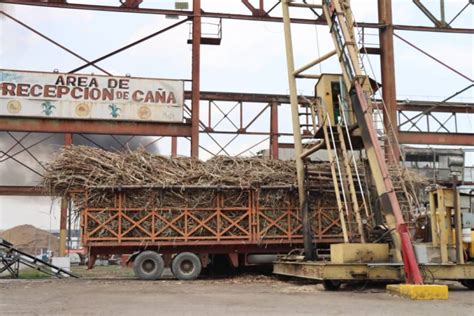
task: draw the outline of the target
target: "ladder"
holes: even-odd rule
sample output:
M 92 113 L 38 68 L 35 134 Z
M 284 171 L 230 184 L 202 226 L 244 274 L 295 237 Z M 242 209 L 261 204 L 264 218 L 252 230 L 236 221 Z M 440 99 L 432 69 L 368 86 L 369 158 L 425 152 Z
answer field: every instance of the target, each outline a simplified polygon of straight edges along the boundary
M 351 140 L 351 136 L 345 114 L 344 104 L 341 97 L 339 96 L 341 118 L 334 127 L 330 123 L 330 119 L 327 110 L 327 108 L 322 100 L 318 99 L 319 106 L 318 108 L 320 127 L 323 131 L 326 147 L 331 168 L 332 177 L 344 240 L 348 243 L 349 237 L 353 237 L 356 230 L 362 243 L 366 243 L 364 226 L 361 215 L 362 210 L 365 210 L 366 219 L 370 218 L 363 190 L 360 173 L 354 155 L 354 149 Z M 359 190 L 361 199 L 358 198 L 357 189 Z
M 320 102 L 320 106 L 318 108 L 320 127 L 322 128 L 330 165 L 331 169 L 331 174 L 334 185 L 334 189 L 343 236 L 344 242 L 349 243 L 348 231 L 346 221 L 346 216 L 349 217 L 348 203 L 347 201 L 345 183 L 341 168 L 340 159 L 337 151 L 336 150 L 337 147 L 336 140 L 333 129 L 331 125 L 329 114 L 328 114 L 323 102 Z M 339 182 L 341 185 L 341 193 L 340 191 Z M 341 195 L 343 199 L 341 201 Z
M 362 243 L 366 242 L 363 224 L 361 216 L 361 210 L 365 211 L 366 218 L 369 218 L 369 214 L 367 205 L 363 191 L 364 192 L 361 181 L 360 173 L 354 156 L 354 149 L 351 140 L 346 113 L 348 106 L 343 97 L 339 96 L 338 98 L 340 107 L 341 119 L 338 123 L 337 126 L 343 160 L 347 176 L 347 183 L 349 187 L 349 191 L 351 195 L 352 208 L 355 216 L 358 232 Z M 360 191 L 362 203 L 360 203 L 357 197 L 356 188 L 353 179 L 353 169 L 355 174 L 357 182 L 357 186 Z M 347 137 L 349 147 L 347 149 L 346 140 Z
M 316 98 L 314 102 L 301 97 L 309 104 L 312 124 L 302 125 L 303 126 L 312 126 L 312 136 L 313 140 L 318 130 L 323 131 L 322 141 L 312 146 L 303 146 L 303 149 L 316 147 L 325 148 L 328 152 L 328 157 L 331 177 L 334 189 L 336 202 L 341 228 L 343 238 L 345 243 L 358 239 L 364 244 L 366 241 L 364 224 L 365 226 L 371 221 L 371 217 L 364 194 L 365 190 L 362 184 L 361 173 L 355 159 L 354 148 L 351 139 L 351 135 L 345 114 L 348 109 L 348 104 L 347 106 L 339 95 L 341 119 L 335 127 L 330 124 L 330 118 L 328 114 L 326 106 L 321 98 Z M 307 169 L 306 176 L 311 177 L 312 173 Z M 366 219 L 363 220 L 361 214 L 363 211 Z M 353 233 L 357 230 L 357 234 Z
M 342 72 L 343 81 L 348 97 L 348 101 L 355 114 L 362 138 L 379 199 L 384 209 L 385 221 L 392 233 L 392 238 L 397 252 L 396 257 L 403 260 L 406 275 L 407 283 L 423 284 L 423 282 L 410 237 L 388 166 L 377 135 L 372 114 L 372 106 L 370 98 L 372 94 L 369 78 L 363 70 L 355 36 L 353 15 L 348 0 L 322 0 L 321 5 L 302 3 L 295 3 L 289 0 L 283 0 L 282 5 L 289 84 L 290 98 L 292 113 L 296 164 L 297 170 L 300 201 L 305 198 L 303 153 L 302 149 L 298 105 L 298 99 L 296 93 L 296 79 L 301 69 L 295 70 L 294 64 L 289 6 L 306 7 L 313 9 L 322 9 L 326 21 L 329 27 L 335 48 L 335 54 L 338 59 Z M 385 131 L 389 150 L 393 150 L 393 146 L 398 143 L 391 131 Z M 325 129 L 325 144 L 329 148 L 331 140 Z M 307 65 L 314 65 L 322 61 L 324 57 L 321 57 Z M 403 179 L 398 165 L 395 170 L 399 173 L 399 179 Z M 338 182 L 334 182 L 334 188 L 339 187 Z M 341 213 L 341 208 L 338 201 L 338 207 Z M 333 53 L 323 56 L 327 58 Z M 402 184 L 402 191 L 406 191 Z M 302 69 L 308 69 L 305 65 Z

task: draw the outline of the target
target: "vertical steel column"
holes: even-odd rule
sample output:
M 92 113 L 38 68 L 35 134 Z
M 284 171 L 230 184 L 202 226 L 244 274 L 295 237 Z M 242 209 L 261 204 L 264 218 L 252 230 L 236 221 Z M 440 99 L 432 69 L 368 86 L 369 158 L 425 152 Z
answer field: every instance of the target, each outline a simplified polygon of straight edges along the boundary
M 457 176 L 453 176 L 453 188 L 452 192 L 453 196 L 454 216 L 455 231 L 454 242 L 456 249 L 456 264 L 464 264 L 464 253 L 462 237 L 462 223 L 461 208 L 460 197 L 459 192 L 457 187 L 458 183 Z
M 298 101 L 296 79 L 294 75 L 295 71 L 293 50 L 289 10 L 289 0 L 283 0 L 282 5 L 284 28 L 285 43 L 287 62 L 288 79 L 289 83 L 290 100 L 292 117 L 292 125 L 294 137 L 294 145 L 297 175 L 297 181 L 299 193 L 299 205 L 301 209 L 303 209 L 306 193 L 305 195 L 304 180 L 304 165 L 301 157 L 302 149 L 302 144 L 301 131 L 299 117 Z
M 442 23 L 443 26 L 446 26 L 445 11 L 445 2 L 444 0 L 440 0 L 440 19 Z
M 177 157 L 177 138 L 176 136 L 172 136 L 171 139 L 171 156 L 173 157 Z
M 301 218 L 303 226 L 303 238 L 305 253 L 305 259 L 310 260 L 314 259 L 314 246 L 312 242 L 310 217 L 309 216 L 309 207 L 306 199 L 305 176 L 304 163 L 301 156 L 302 152 L 302 140 L 299 113 L 299 107 L 295 72 L 291 28 L 291 24 L 289 8 L 289 0 L 283 0 L 282 5 L 284 28 L 285 43 L 287 63 L 288 78 L 289 86 L 292 121 L 292 125 L 294 137 L 294 146 L 296 166 L 298 191 L 299 195 L 299 205 L 301 212 Z
M 383 99 L 386 106 L 386 111 L 384 108 L 384 125 L 387 132 L 389 132 L 393 128 L 394 137 L 398 137 L 396 87 L 395 76 L 394 53 L 393 35 L 392 6 L 392 0 L 378 0 L 378 9 L 379 23 L 385 25 L 379 31 L 380 51 L 381 49 L 380 60 L 381 66 L 382 88 Z M 391 150 L 386 150 L 386 155 L 389 160 L 394 161 L 399 161 L 400 157 L 399 147 L 395 145 L 393 148 L 393 156 Z
M 275 160 L 279 159 L 279 144 L 278 137 L 279 139 L 278 130 L 278 104 L 275 100 L 271 102 L 270 110 L 271 110 L 270 114 L 271 118 L 270 133 L 270 146 L 271 158 Z
M 61 199 L 60 214 L 60 229 L 59 252 L 59 256 L 63 258 L 66 254 L 66 246 L 67 228 L 68 202 L 69 199 L 66 197 L 62 197 Z M 64 134 L 64 146 L 68 146 L 72 145 L 72 134 L 66 133 L 68 134 Z
M 191 157 L 199 157 L 199 124 L 200 90 L 200 55 L 201 33 L 201 0 L 193 0 L 193 17 L 192 40 L 192 102 L 191 121 L 192 125 L 191 146 Z

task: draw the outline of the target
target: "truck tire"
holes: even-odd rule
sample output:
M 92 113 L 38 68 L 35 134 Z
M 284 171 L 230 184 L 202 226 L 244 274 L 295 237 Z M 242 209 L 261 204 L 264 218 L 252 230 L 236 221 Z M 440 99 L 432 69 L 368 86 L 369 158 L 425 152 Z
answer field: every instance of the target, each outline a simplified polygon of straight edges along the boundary
M 183 252 L 174 257 L 171 265 L 171 269 L 176 278 L 180 280 L 193 280 L 199 277 L 202 269 L 202 265 L 200 259 L 196 254 L 188 252 Z
M 324 280 L 323 282 L 323 286 L 326 291 L 336 291 L 340 288 L 342 283 L 340 281 L 336 280 Z
M 133 265 L 133 269 L 136 277 L 143 280 L 155 280 L 160 278 L 164 270 L 164 261 L 161 256 L 157 252 L 153 251 L 142 251 L 135 259 Z
M 474 290 L 474 279 L 465 279 L 460 281 L 462 285 L 466 287 L 470 290 Z

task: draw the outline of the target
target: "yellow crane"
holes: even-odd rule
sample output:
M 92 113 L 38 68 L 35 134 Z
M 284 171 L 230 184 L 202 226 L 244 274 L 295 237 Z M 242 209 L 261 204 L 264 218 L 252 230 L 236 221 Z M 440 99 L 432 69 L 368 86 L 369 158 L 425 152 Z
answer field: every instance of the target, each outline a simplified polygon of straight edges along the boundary
M 358 202 L 353 181 L 352 170 L 357 168 L 346 153 L 356 138 L 360 139 L 363 146 L 377 194 L 393 243 L 392 254 L 395 262 L 402 261 L 403 278 L 409 285 L 409 291 L 420 293 L 422 297 L 440 298 L 447 297 L 447 286 L 425 286 L 415 252 L 414 247 L 394 185 L 390 170 L 395 169 L 398 173 L 395 179 L 402 183 L 402 193 L 409 195 L 404 179 L 403 167 L 399 163 L 397 155 L 400 149 L 391 122 L 385 122 L 385 155 L 374 124 L 372 99 L 373 93 L 373 83 L 363 69 L 354 31 L 354 20 L 348 0 L 322 0 L 320 4 L 282 0 L 288 76 L 294 138 L 296 167 L 298 176 L 299 199 L 302 212 L 303 232 L 305 236 L 305 260 L 313 259 L 313 247 L 310 232 L 307 200 L 307 191 L 305 187 L 305 159 L 312 153 L 322 148 L 327 148 L 336 195 L 336 200 L 345 244 L 331 247 L 331 257 L 350 255 L 362 251 L 378 254 L 389 250 L 377 244 L 366 244 L 360 213 L 363 206 Z M 328 26 L 335 46 L 334 50 L 299 68 L 295 68 L 294 61 L 291 28 L 290 7 L 305 7 L 313 10 L 322 10 L 322 15 L 318 18 L 324 18 Z M 312 107 L 313 119 L 318 121 L 315 136 L 320 135 L 321 141 L 308 148 L 303 148 L 296 78 L 314 78 L 319 80 L 316 90 L 317 95 Z M 388 264 L 369 268 L 355 265 L 349 266 L 350 272 L 346 272 L 347 267 L 324 266 L 316 262 L 308 262 L 305 266 L 306 276 L 311 269 L 317 269 L 313 278 L 333 280 L 345 273 L 367 278 L 400 280 L 400 275 L 391 274 L 387 269 Z M 307 75 L 302 72 L 335 55 L 340 63 L 342 73 L 338 84 L 330 85 L 339 80 L 332 75 Z M 356 245 L 350 244 L 347 221 L 350 211 L 355 214 L 361 244 Z M 277 263 L 274 269 L 276 273 L 302 276 L 297 272 L 302 266 Z M 464 280 L 474 278 L 474 265 L 469 265 L 466 275 L 455 270 L 452 276 Z M 407 209 L 416 207 L 417 200 L 416 196 L 407 197 Z M 355 123 L 357 132 L 349 132 L 347 128 L 350 122 Z M 391 152 L 390 159 L 386 161 L 387 151 Z M 462 251 L 458 240 L 458 254 Z M 447 268 L 446 277 L 452 272 Z M 460 258 L 457 263 L 465 264 Z M 372 276 L 378 272 L 377 278 Z

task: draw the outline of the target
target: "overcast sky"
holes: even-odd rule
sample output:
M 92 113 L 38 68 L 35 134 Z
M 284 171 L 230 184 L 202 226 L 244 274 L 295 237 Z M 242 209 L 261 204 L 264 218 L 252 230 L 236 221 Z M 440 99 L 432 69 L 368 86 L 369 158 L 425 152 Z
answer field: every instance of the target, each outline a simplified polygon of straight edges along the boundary
M 288 94 L 287 75 L 282 24 L 231 20 L 223 20 L 223 42 L 218 46 L 201 46 L 201 90 Z M 21 6 L 3 5 L 2 9 L 88 59 L 94 59 L 177 21 L 162 16 L 68 10 Z M 186 42 L 189 36 L 190 26 L 185 24 L 100 63 L 102 67 L 115 75 L 126 75 L 158 78 L 191 79 L 191 47 Z M 397 93 L 399 99 L 424 100 L 440 100 L 467 86 L 470 82 L 429 59 L 395 38 Z M 0 68 L 45 71 L 57 70 L 67 72 L 83 63 L 75 57 L 66 53 L 8 19 L 0 17 Z M 471 78 L 474 78 L 474 40 L 473 35 L 398 31 L 397 33 Z M 49 216 L 52 200 L 45 198 L 0 197 L 0 230 L 20 224 L 30 223 L 43 228 L 58 227 L 57 215 Z M 301 65 L 333 49 L 327 26 L 293 25 L 296 66 Z M 399 24 L 425 25 L 431 26 L 430 22 L 415 6 L 411 0 L 393 0 L 394 23 Z M 352 1 L 355 18 L 361 22 L 377 22 L 376 0 Z M 237 0 L 230 1 L 203 0 L 203 9 L 207 11 L 244 12 L 246 8 Z M 2 178 L 10 177 L 32 182 L 38 180 L 15 162 L 9 162 L 8 167 L 0 168 Z M 474 28 L 474 6 L 472 5 L 453 23 L 453 27 Z M 235 154 L 264 138 L 240 137 L 228 153 Z M 469 1 L 465 0 L 446 1 L 448 21 Z M 283 132 L 291 130 L 288 108 L 281 108 L 279 122 Z M 315 82 L 311 80 L 297 82 L 300 93 L 312 95 Z M 36 149 L 38 155 L 45 159 L 57 147 L 53 139 L 47 145 Z M 460 116 L 460 131 L 472 131 L 474 127 L 473 117 Z M 325 72 L 340 72 L 336 60 L 330 60 L 315 70 Z M 153 7 L 172 8 L 174 1 L 148 1 L 144 3 Z M 458 97 L 458 101 L 474 102 L 474 93 L 473 88 Z M 371 60 L 374 70 L 371 76 L 380 81 L 378 61 L 374 56 Z M 201 143 L 215 153 L 219 148 L 203 135 Z M 269 115 L 265 115 L 255 123 L 257 129 L 267 128 Z M 114 4 L 119 1 L 84 1 L 68 0 L 69 3 L 85 3 Z M 369 30 L 366 35 L 369 43 L 377 44 L 376 30 Z M 424 1 L 435 14 L 439 16 L 438 1 Z M 159 143 L 160 153 L 169 153 L 169 143 L 165 141 Z M 187 141 L 183 139 L 180 154 L 186 155 L 189 151 Z M 0 150 L 5 150 L 13 140 L 7 137 L 0 146 Z M 85 69 L 84 73 L 101 73 L 90 67 Z M 256 152 L 269 146 L 265 143 L 252 150 Z M 215 137 L 225 143 L 232 136 Z M 203 19 L 203 23 L 216 23 L 215 19 Z M 204 24 L 203 29 L 212 32 L 212 26 Z M 207 106 L 202 106 L 202 115 L 206 118 Z M 223 109 L 230 108 L 234 104 L 222 104 Z M 281 8 L 277 7 L 273 13 L 280 15 Z M 261 109 L 256 106 L 253 112 L 257 112 Z M 200 152 L 205 159 L 206 153 Z

